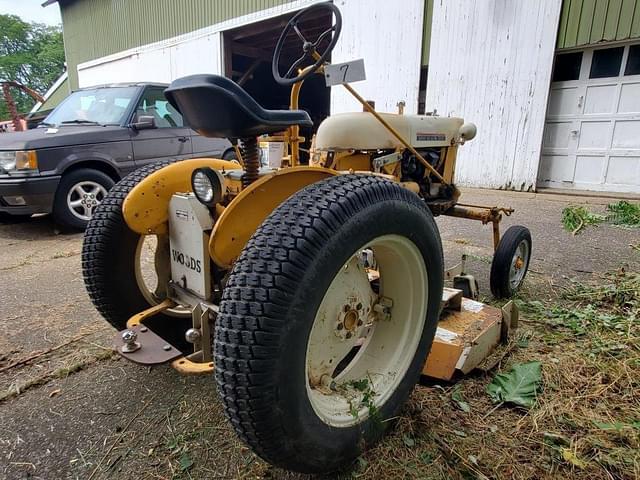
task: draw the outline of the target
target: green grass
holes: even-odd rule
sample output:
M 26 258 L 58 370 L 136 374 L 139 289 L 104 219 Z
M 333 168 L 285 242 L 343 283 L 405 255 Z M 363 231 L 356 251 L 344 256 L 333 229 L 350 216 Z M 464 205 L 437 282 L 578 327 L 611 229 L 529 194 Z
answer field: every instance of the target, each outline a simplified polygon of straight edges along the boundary
M 564 208 L 562 212 L 562 223 L 565 229 L 575 235 L 579 233 L 586 227 L 590 225 L 597 225 L 603 223 L 609 223 L 615 225 L 627 227 L 640 227 L 640 203 L 632 203 L 622 200 L 621 201 L 607 205 L 605 214 L 592 213 L 584 206 L 571 205 Z

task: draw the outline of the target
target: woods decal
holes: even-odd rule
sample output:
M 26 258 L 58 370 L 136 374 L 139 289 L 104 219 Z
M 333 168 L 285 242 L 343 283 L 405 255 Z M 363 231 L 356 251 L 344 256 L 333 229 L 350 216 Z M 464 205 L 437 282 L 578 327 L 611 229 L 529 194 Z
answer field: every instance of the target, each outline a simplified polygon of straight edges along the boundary
M 197 260 L 174 249 L 171 249 L 173 261 L 179 263 L 188 268 L 200 274 L 202 270 L 201 260 Z

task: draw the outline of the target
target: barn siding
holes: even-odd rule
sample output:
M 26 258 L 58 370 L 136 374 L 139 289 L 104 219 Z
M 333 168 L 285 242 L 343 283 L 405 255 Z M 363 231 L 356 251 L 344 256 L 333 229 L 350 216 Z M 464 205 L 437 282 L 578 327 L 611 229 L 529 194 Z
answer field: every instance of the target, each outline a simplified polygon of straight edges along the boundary
M 404 100 L 406 113 L 417 113 L 423 24 L 424 18 L 424 0 L 403 0 L 401 9 L 394 3 L 387 0 L 334 0 L 342 12 L 343 24 L 341 36 L 332 54 L 332 62 L 336 63 L 363 58 L 365 63 L 366 81 L 354 83 L 353 87 L 366 99 L 375 101 L 377 111 L 384 112 L 397 112 L 397 103 Z M 343 87 L 332 87 L 331 92 L 331 113 L 361 111 L 362 107 Z
M 460 116 L 478 126 L 477 138 L 461 147 L 456 175 L 458 184 L 495 188 L 522 190 L 535 189 L 557 29 L 561 7 L 561 0 L 520 1 L 502 0 L 441 0 L 434 3 L 427 96 L 427 110 L 437 109 L 440 115 Z
M 564 0 L 557 38 L 557 47 L 561 49 L 594 44 L 604 41 L 615 41 L 640 38 L 640 0 Z

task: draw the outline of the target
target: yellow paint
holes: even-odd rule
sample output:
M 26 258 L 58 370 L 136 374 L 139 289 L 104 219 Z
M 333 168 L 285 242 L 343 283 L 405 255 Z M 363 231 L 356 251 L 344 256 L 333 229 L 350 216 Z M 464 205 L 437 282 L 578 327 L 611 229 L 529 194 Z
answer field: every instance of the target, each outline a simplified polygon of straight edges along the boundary
M 454 180 L 454 176 L 456 163 L 457 151 L 458 146 L 452 146 L 447 148 L 446 156 L 445 158 L 444 173 L 443 177 L 446 183 L 453 184 Z
M 142 321 L 163 311 L 176 306 L 176 304 L 173 300 L 169 299 L 165 299 L 164 301 L 157 305 L 148 308 L 136 314 L 129 318 L 126 325 L 129 329 L 139 325 Z
M 214 369 L 214 365 L 212 362 L 206 363 L 202 363 L 194 362 L 190 360 L 185 357 L 179 357 L 171 363 L 171 366 L 181 374 L 186 375 L 199 375 L 208 374 L 212 373 Z
M 334 166 L 335 169 L 341 171 L 347 170 L 362 171 L 371 171 L 371 159 L 370 155 L 364 154 L 350 154 L 346 152 L 338 152 L 335 159 Z
M 305 167 L 291 167 L 260 178 L 242 191 L 225 209 L 214 226 L 209 245 L 209 250 L 211 257 L 217 265 L 223 268 L 228 268 L 239 255 L 251 236 L 273 210 L 293 194 L 308 185 L 336 175 L 335 171 L 323 168 Z
M 224 160 L 209 158 L 199 158 L 173 163 L 149 175 L 131 190 L 125 199 L 123 205 L 123 216 L 130 229 L 139 234 L 163 234 L 168 233 L 168 205 L 173 194 L 177 192 L 191 192 L 191 176 L 194 169 L 202 167 L 208 167 L 219 170 L 229 170 L 242 168 L 239 164 Z

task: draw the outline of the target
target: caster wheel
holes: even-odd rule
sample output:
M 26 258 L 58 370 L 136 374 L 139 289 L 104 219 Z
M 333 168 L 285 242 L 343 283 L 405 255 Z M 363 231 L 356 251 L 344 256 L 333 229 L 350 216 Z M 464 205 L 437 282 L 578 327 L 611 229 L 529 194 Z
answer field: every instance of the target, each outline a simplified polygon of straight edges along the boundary
M 525 278 L 529 265 L 532 248 L 532 241 L 529 229 L 523 226 L 512 226 L 505 232 L 500 241 L 491 265 L 490 281 L 490 285 L 492 293 L 496 298 L 507 298 L 512 296 L 517 292 Z

